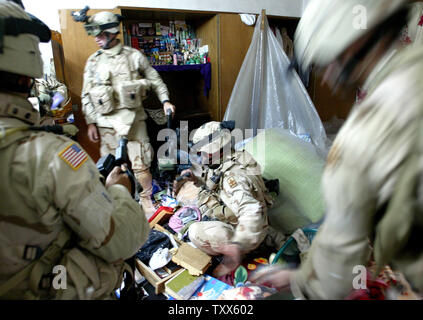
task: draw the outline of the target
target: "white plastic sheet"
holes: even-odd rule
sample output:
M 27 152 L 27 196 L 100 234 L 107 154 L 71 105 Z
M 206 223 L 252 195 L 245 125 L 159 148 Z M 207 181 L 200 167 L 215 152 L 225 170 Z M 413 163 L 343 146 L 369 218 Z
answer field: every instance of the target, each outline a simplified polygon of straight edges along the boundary
M 289 68 L 290 62 L 282 47 L 269 27 L 266 16 L 262 30 L 262 18 L 261 14 L 257 21 L 252 41 L 240 71 L 225 113 L 224 120 L 235 120 L 236 127 L 242 129 L 253 129 L 256 134 L 257 129 L 283 128 L 288 130 L 295 135 L 302 138 L 307 137 L 310 142 L 316 146 L 317 151 L 322 157 L 326 157 L 328 150 L 327 138 L 323 125 L 307 92 L 297 73 L 293 68 Z

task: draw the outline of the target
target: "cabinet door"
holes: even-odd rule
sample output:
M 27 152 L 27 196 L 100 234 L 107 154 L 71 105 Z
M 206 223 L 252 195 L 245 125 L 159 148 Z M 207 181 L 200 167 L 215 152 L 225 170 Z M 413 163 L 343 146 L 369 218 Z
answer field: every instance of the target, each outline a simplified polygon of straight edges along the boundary
M 250 46 L 254 30 L 254 26 L 248 26 L 242 22 L 238 14 L 220 14 L 220 89 L 220 106 L 219 121 L 223 118 L 235 83 L 247 52 Z
M 77 140 L 96 162 L 99 157 L 99 145 L 90 142 L 87 137 L 86 130 L 86 124 L 81 112 L 81 94 L 83 79 L 83 74 L 86 61 L 90 55 L 99 49 L 93 37 L 86 34 L 83 23 L 75 22 L 71 16 L 71 11 L 78 11 L 81 9 L 67 9 L 65 10 L 59 10 L 60 22 L 64 56 L 65 64 L 65 75 L 66 83 L 74 105 L 78 105 L 78 111 L 75 115 L 75 123 L 80 130 L 77 137 Z M 93 15 L 98 12 L 103 11 L 110 11 L 120 15 L 121 9 L 100 9 L 98 10 L 89 10 L 87 15 Z M 118 37 L 123 42 L 123 37 L 121 32 Z

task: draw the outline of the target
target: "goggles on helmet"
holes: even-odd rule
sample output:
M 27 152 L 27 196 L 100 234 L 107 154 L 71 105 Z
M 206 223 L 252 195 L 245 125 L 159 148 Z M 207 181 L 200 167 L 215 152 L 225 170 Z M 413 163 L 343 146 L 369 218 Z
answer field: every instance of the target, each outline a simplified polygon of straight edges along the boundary
M 97 36 L 101 34 L 104 31 L 111 28 L 117 27 L 119 26 L 119 22 L 114 22 L 110 23 L 102 24 L 101 25 L 96 23 L 90 24 L 85 24 L 84 27 L 88 35 L 93 36 Z

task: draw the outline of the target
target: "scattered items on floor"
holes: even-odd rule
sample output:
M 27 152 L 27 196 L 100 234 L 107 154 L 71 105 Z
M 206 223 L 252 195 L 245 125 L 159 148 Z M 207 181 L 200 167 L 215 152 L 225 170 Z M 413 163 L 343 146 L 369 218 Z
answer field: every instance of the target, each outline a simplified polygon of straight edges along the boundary
M 223 291 L 221 295 L 219 296 L 218 300 L 258 300 L 263 299 L 277 293 L 278 292 L 276 289 L 254 284 L 247 284 L 247 285 Z
M 204 276 L 194 276 L 189 273 L 185 268 L 184 270 L 177 274 L 172 279 L 165 283 L 165 292 L 172 297 L 178 300 L 188 300 L 194 293 L 204 282 Z
M 150 259 L 149 264 L 150 268 L 153 270 L 159 269 L 165 266 L 171 261 L 172 257 L 170 253 L 168 248 L 160 248 L 155 251 Z
M 186 224 L 192 221 L 201 221 L 201 214 L 200 210 L 196 207 L 184 207 L 175 212 L 177 213 L 175 213 L 170 219 L 169 221 L 169 225 L 175 232 L 179 232 L 183 229 Z
M 165 290 L 165 283 L 178 273 L 182 269 L 177 266 L 165 266 L 157 273 L 145 264 L 139 259 L 136 259 L 136 266 L 139 271 L 142 275 L 147 281 L 154 289 L 154 294 L 158 295 L 162 294 Z M 163 269 L 167 274 L 167 276 L 162 273 Z
M 205 275 L 204 283 L 200 286 L 190 299 L 191 300 L 217 300 L 220 296 L 225 290 L 232 289 L 233 287 L 209 275 Z
M 167 195 L 167 194 L 166 190 L 162 190 L 158 191 L 158 192 L 154 194 L 154 200 L 157 202 L 161 202 L 163 198 L 162 197 Z
M 188 236 L 188 231 L 191 225 L 200 221 L 207 221 L 207 216 L 201 217 L 201 213 L 197 205 L 198 193 L 200 189 L 194 185 L 191 181 L 187 181 L 178 189 L 178 193 L 171 197 L 167 191 L 168 181 L 159 177 L 154 180 L 153 186 L 154 190 L 152 199 L 157 210 L 149 220 L 152 230 L 146 243 L 137 254 L 137 268 L 146 282 L 154 288 L 154 293 L 150 293 L 149 300 L 155 294 L 170 300 L 185 300 L 189 299 L 198 300 L 217 300 L 225 290 L 241 287 L 245 289 L 228 293 L 220 298 L 225 300 L 231 295 L 237 299 L 260 299 L 273 292 L 270 288 L 261 290 L 259 285 L 250 289 L 252 285 L 249 281 L 250 275 L 262 266 L 269 266 L 270 260 L 283 263 L 284 259 L 281 255 L 277 256 L 278 250 L 270 244 L 263 244 L 257 249 L 245 256 L 240 266 L 231 273 L 219 278 L 212 277 L 213 271 L 221 261 L 219 256 L 215 257 L 210 256 L 194 246 Z M 305 247 L 308 242 L 298 231 L 298 240 L 291 236 L 293 242 L 300 241 Z M 184 285 L 180 283 L 183 276 L 189 278 Z M 271 188 L 276 197 L 279 193 L 275 184 L 275 188 Z M 273 182 L 268 179 L 269 185 Z M 293 228 L 292 232 L 298 230 Z
M 237 286 L 244 284 L 247 281 L 248 277 L 248 272 L 245 267 L 241 266 L 239 266 L 235 272 L 234 285 Z
M 148 238 L 146 242 L 140 249 L 135 256 L 144 263 L 148 264 L 155 251 L 160 248 L 172 248 L 172 244 L 170 240 L 167 235 L 163 233 L 156 230 L 151 230 Z
M 150 218 L 148 222 L 149 222 L 150 228 L 152 228 L 157 224 L 161 225 L 168 222 L 171 217 L 174 213 L 174 209 L 170 207 L 167 207 L 161 206 L 156 211 Z
M 383 270 L 375 277 L 377 267 L 373 260 L 367 268 L 367 278 L 366 285 L 367 289 L 361 289 L 353 290 L 346 300 L 421 300 L 422 298 L 415 293 L 406 279 L 403 274 L 393 271 L 390 266 L 385 266 Z
M 211 264 L 211 257 L 199 249 L 192 246 L 184 242 L 178 249 L 176 253 L 172 258 L 172 261 L 184 268 L 188 269 L 189 273 L 193 275 L 197 275 L 198 276 L 204 274 L 205 272 Z
M 295 231 L 287 240 L 284 244 L 279 250 L 276 255 L 272 256 L 271 262 L 272 264 L 291 265 L 296 268 L 300 263 L 304 262 L 307 257 L 308 251 L 311 245 L 311 243 L 317 232 L 317 228 L 300 228 Z

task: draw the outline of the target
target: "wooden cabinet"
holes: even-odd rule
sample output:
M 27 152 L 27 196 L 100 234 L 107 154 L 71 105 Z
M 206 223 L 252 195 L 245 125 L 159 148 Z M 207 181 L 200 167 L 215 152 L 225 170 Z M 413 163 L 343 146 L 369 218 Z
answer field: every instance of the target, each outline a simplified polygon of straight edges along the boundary
M 356 96 L 356 91 L 353 87 L 346 91 L 333 93 L 327 85 L 322 83 L 322 76 L 313 71 L 310 76 L 310 84 L 308 90 L 311 98 L 322 121 L 329 121 L 335 116 L 340 119 L 346 119 L 352 108 L 355 102 Z

